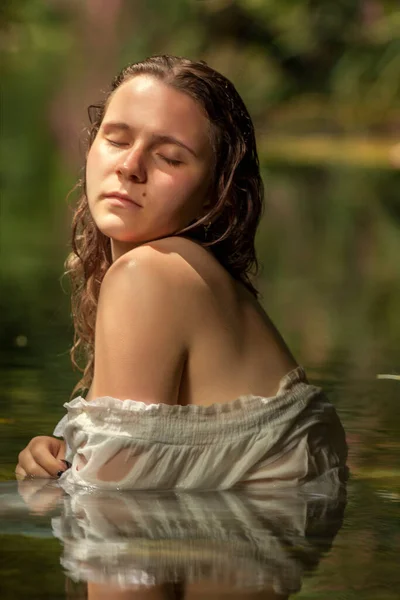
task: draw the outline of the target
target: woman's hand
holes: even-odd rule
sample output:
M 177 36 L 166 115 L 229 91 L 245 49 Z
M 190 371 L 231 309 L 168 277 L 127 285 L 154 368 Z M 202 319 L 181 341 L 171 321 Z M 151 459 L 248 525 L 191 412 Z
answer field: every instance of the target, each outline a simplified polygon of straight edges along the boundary
M 55 478 L 59 476 L 61 471 L 65 471 L 70 465 L 63 461 L 65 457 L 65 450 L 66 446 L 64 441 L 59 439 L 47 436 L 38 436 L 33 438 L 26 447 L 20 452 L 15 472 L 18 479 L 22 479 L 27 476 L 45 478 Z

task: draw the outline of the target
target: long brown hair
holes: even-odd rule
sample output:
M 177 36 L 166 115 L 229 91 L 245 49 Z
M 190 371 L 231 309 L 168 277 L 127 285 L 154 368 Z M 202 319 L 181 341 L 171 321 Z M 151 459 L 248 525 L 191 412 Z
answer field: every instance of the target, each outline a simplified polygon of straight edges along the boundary
M 122 84 L 136 75 L 149 74 L 170 86 L 189 95 L 202 106 L 210 122 L 212 143 L 214 154 L 214 171 L 210 189 L 211 207 L 206 215 L 189 224 L 186 228 L 171 235 L 185 235 L 210 248 L 216 258 L 236 280 L 241 281 L 257 298 L 257 292 L 249 277 L 256 272 L 258 267 L 255 250 L 254 241 L 263 206 L 263 186 L 260 174 L 253 123 L 245 106 L 234 86 L 229 80 L 202 61 L 196 62 L 180 57 L 161 55 L 128 66 L 113 80 L 110 91 L 102 102 L 89 108 L 90 125 L 87 150 L 91 147 L 103 120 L 111 95 Z M 83 377 L 73 390 L 89 388 L 93 374 L 95 319 L 101 282 L 112 261 L 110 239 L 98 229 L 90 213 L 86 193 L 86 174 L 78 184 L 81 191 L 72 222 L 72 251 L 66 262 L 66 269 L 72 283 L 72 313 L 75 331 L 71 356 L 73 364 L 83 371 Z M 82 354 L 86 367 L 80 368 L 78 362 Z

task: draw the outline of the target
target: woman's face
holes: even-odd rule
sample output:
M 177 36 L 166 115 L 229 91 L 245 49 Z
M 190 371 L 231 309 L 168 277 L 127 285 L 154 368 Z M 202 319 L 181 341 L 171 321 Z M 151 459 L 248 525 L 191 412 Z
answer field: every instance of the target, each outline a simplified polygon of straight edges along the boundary
M 192 220 L 204 215 L 205 205 L 209 201 L 208 192 L 212 172 L 213 156 L 210 138 L 210 123 L 199 105 L 187 95 L 148 75 L 138 75 L 122 84 L 111 97 L 102 123 L 88 154 L 86 176 L 89 207 L 96 224 L 101 231 L 112 240 L 114 258 L 119 254 L 141 243 L 172 234 L 188 225 Z

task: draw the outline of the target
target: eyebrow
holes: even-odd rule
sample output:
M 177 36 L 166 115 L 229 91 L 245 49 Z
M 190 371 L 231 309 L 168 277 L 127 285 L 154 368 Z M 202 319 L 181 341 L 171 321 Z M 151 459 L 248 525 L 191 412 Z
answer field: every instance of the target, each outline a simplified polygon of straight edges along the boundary
M 168 135 L 152 134 L 151 137 L 154 142 L 160 144 L 173 144 L 182 147 L 188 151 L 197 158 L 197 154 L 194 150 L 178 139 L 173 136 Z M 102 124 L 104 128 L 111 129 L 117 129 L 125 131 L 131 131 L 131 127 L 127 123 L 123 122 L 111 121 L 107 121 Z

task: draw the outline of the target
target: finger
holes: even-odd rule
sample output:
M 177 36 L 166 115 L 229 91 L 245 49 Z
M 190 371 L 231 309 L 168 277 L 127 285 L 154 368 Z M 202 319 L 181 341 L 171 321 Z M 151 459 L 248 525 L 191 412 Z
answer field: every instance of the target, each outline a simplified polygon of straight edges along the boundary
M 56 456 L 57 459 L 62 461 L 65 459 L 66 451 L 66 444 L 64 440 L 60 441 L 60 447 Z
M 38 444 L 32 445 L 31 454 L 33 458 L 39 467 L 43 469 L 47 474 L 53 477 L 56 477 L 60 470 L 65 472 L 66 466 L 58 457 L 56 458 L 52 453 L 55 449 L 53 445 L 51 452 L 49 449 L 49 445 L 45 445 L 44 443 Z M 59 443 L 58 439 L 55 441 Z
M 30 445 L 29 445 L 19 453 L 18 460 L 18 465 L 26 472 L 26 476 L 39 477 L 44 477 L 48 478 L 52 476 L 52 475 L 43 469 L 37 462 L 33 457 L 31 452 Z
M 20 460 L 20 463 L 27 475 L 33 477 L 49 478 L 53 475 L 47 471 L 43 468 L 37 462 L 33 457 L 31 453 L 24 453 L 23 461 Z
M 18 464 L 16 467 L 15 472 L 16 478 L 19 480 L 23 480 L 27 475 L 26 471 Z

